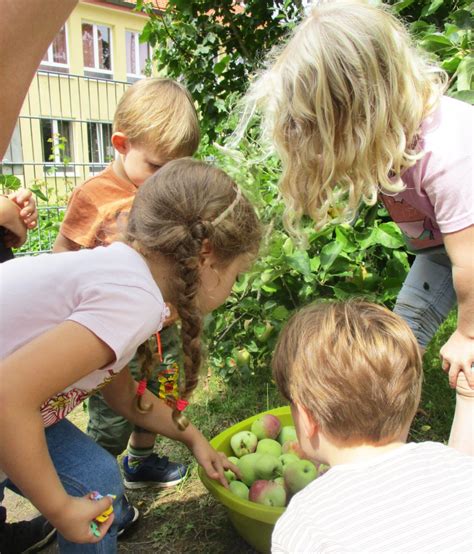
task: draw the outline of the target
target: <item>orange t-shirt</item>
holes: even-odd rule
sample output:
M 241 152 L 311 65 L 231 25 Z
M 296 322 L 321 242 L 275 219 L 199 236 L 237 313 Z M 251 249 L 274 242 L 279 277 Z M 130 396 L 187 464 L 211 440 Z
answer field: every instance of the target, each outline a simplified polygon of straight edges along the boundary
M 125 231 L 128 217 L 137 189 L 133 184 L 117 176 L 110 165 L 103 172 L 89 179 L 74 189 L 69 202 L 65 217 L 61 225 L 60 231 L 65 237 L 86 248 L 108 245 L 121 233 Z

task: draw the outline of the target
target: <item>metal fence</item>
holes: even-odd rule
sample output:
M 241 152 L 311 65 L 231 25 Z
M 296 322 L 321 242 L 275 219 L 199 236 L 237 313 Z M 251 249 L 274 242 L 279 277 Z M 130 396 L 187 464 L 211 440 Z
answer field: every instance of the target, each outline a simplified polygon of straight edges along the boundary
M 8 149 L 0 166 L 3 193 L 7 188 L 7 182 L 13 182 L 32 189 L 37 195 L 39 218 L 38 228 L 29 232 L 28 241 L 18 253 L 25 254 L 50 251 L 66 208 L 68 197 L 75 187 L 103 169 L 113 158 L 114 154 L 110 139 L 112 132 L 112 121 L 118 101 L 130 83 L 121 81 L 70 74 L 41 71 L 36 74 L 24 103 Z

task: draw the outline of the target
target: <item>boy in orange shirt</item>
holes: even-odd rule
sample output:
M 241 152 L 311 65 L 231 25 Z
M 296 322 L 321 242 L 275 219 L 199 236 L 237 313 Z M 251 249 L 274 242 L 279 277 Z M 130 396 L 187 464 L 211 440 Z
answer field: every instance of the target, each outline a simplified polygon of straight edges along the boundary
M 125 229 L 127 218 L 137 190 L 146 179 L 171 160 L 192 155 L 198 147 L 200 134 L 196 111 L 190 94 L 181 84 L 168 79 L 151 78 L 137 82 L 127 90 L 120 100 L 114 117 L 112 143 L 116 152 L 116 159 L 100 174 L 88 180 L 74 190 L 69 202 L 66 214 L 52 252 L 57 252 L 108 245 Z M 89 398 L 89 417 L 88 434 L 99 444 L 115 456 L 121 454 L 128 445 L 128 452 L 123 461 L 125 486 L 135 489 L 152 485 L 160 487 L 174 486 L 185 477 L 186 465 L 172 462 L 153 453 L 156 436 L 133 426 L 110 409 L 100 394 Z M 154 374 L 177 367 L 177 358 L 179 339 L 175 326 L 171 326 L 160 332 L 164 358 L 162 363 L 157 359 Z M 136 369 L 136 357 L 129 365 L 133 373 Z M 148 383 L 151 388 L 159 388 L 158 378 L 155 383 Z M 135 519 L 139 516 L 135 509 Z

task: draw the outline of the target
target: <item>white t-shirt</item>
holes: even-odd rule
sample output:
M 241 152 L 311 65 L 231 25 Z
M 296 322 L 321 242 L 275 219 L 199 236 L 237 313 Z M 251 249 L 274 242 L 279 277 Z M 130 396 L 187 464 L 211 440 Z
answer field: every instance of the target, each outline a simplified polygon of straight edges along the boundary
M 116 357 L 115 361 L 106 367 L 93 372 L 67 387 L 42 405 L 41 410 L 45 426 L 55 423 L 66 416 L 76 406 L 111 380 L 113 375 L 123 369 L 132 358 L 138 346 L 160 329 L 168 312 L 161 294 L 144 259 L 132 248 L 122 243 L 114 243 L 111 247 L 21 258 L 0 264 L 0 359 L 3 359 L 33 339 L 67 320 L 77 322 L 91 331 L 112 349 Z
M 277 523 L 272 536 L 272 553 L 404 553 L 472 553 L 474 548 L 474 459 L 439 443 L 427 442 L 418 444 L 410 443 L 366 462 L 344 464 L 335 466 L 296 495 Z

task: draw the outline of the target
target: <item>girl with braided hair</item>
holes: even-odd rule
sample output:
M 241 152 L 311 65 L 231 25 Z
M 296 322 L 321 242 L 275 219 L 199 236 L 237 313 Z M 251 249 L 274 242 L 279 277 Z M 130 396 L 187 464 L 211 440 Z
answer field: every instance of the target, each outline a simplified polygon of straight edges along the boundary
M 100 388 L 109 406 L 138 426 L 183 442 L 210 476 L 225 485 L 224 468 L 236 469 L 226 458 L 214 451 L 205 438 L 182 414 L 187 399 L 196 386 L 201 358 L 200 338 L 203 316 L 221 305 L 229 295 L 238 274 L 246 269 L 256 255 L 261 235 L 261 228 L 253 208 L 230 178 L 219 169 L 191 159 L 180 159 L 169 163 L 139 188 L 133 205 L 124 239 L 107 247 L 11 260 L 1 267 L 0 309 L 2 316 L 0 354 L 0 467 L 16 487 L 20 489 L 58 530 L 61 552 L 116 552 L 116 529 L 123 527 L 123 486 L 116 459 L 64 418 L 74 407 Z M 181 321 L 185 376 L 180 384 L 179 397 L 171 406 L 134 381 L 126 365 L 138 348 L 146 376 L 151 356 L 146 339 L 160 330 L 169 313 L 164 303 L 175 305 Z M 89 524 L 110 506 L 112 499 L 104 494 L 115 495 L 113 516 L 98 525 L 99 536 L 94 535 Z M 92 500 L 91 493 L 95 489 L 105 496 L 99 500 Z M 0 475 L 0 499 L 6 483 Z M 36 472 L 30 472 L 33 460 Z

